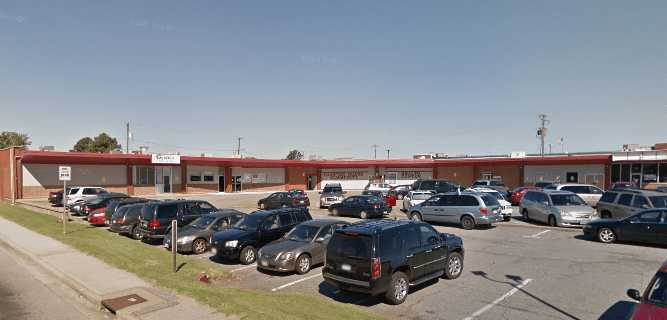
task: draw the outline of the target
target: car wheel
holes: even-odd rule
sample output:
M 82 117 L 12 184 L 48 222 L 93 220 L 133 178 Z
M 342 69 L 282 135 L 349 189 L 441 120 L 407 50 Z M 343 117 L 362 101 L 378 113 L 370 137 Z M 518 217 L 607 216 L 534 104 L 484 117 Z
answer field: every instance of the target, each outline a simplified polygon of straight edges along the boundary
M 303 254 L 298 257 L 296 261 L 295 268 L 296 273 L 301 275 L 309 272 L 311 267 L 311 259 L 307 254 Z
M 131 234 L 133 239 L 137 240 L 141 240 L 142 238 L 142 236 L 140 232 L 139 227 L 138 229 L 136 225 L 132 227 L 132 230 Z
M 241 250 L 239 259 L 241 263 L 241 264 L 248 265 L 254 263 L 256 259 L 256 249 L 251 246 L 247 246 Z
M 414 221 L 423 221 L 421 214 L 417 212 L 413 212 L 410 216 L 410 219 Z
M 454 279 L 458 278 L 461 274 L 463 270 L 463 257 L 460 253 L 456 252 L 452 252 L 447 259 L 447 263 L 445 267 L 445 271 L 444 276 L 447 279 Z
M 197 254 L 201 254 L 205 252 L 207 250 L 208 246 L 206 240 L 200 238 L 193 240 L 192 249 L 193 253 Z
M 522 217 L 525 222 L 531 221 L 530 220 L 528 214 L 528 213 L 527 209 L 523 209 L 522 212 Z
M 389 290 L 385 294 L 385 298 L 387 302 L 393 305 L 398 305 L 402 303 L 406 300 L 408 294 L 409 288 L 409 284 L 407 276 L 401 272 L 397 272 L 392 275 Z
M 368 213 L 365 211 L 361 211 L 360 214 L 360 218 L 363 219 L 368 219 Z
M 475 222 L 473 218 L 469 216 L 466 215 L 461 218 L 461 227 L 466 230 L 470 230 L 475 228 Z
M 555 217 L 556 216 L 550 215 L 548 219 L 548 222 L 549 226 L 553 227 L 557 227 L 558 226 L 557 221 Z
M 597 235 L 599 241 L 603 243 L 612 243 L 616 241 L 616 237 L 615 233 L 612 229 L 604 227 L 599 229 Z

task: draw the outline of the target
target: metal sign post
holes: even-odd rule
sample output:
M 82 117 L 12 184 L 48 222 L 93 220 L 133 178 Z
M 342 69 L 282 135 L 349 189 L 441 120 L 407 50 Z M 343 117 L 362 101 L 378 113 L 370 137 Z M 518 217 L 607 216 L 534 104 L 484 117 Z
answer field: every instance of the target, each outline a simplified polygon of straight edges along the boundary
M 171 222 L 171 239 L 172 259 L 172 265 L 174 274 L 177 270 L 176 262 L 177 246 L 177 228 L 178 224 L 176 219 Z
M 67 166 L 59 166 L 59 180 L 63 182 L 63 194 L 62 198 L 63 204 L 63 212 L 62 216 L 63 228 L 63 234 L 66 234 L 66 227 L 68 219 L 67 195 L 67 181 L 71 181 L 71 167 Z

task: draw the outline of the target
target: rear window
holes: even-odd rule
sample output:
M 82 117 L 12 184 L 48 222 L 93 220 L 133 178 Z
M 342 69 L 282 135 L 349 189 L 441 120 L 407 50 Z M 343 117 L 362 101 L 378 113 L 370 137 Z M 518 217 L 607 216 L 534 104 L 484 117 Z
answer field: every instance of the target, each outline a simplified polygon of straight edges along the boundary
M 128 208 L 126 207 L 121 207 L 112 214 L 112 218 L 115 219 L 122 217 L 124 215 Z
M 486 195 L 482 195 L 481 197 L 487 207 L 492 206 L 498 206 L 500 205 L 498 201 L 495 196 L 488 194 L 484 194 Z
M 334 255 L 350 258 L 361 258 L 368 259 L 371 257 L 372 239 L 369 235 L 357 234 L 351 234 L 339 231 L 334 234 L 334 235 L 329 244 L 327 250 Z
M 647 301 L 650 303 L 659 305 L 663 306 L 667 306 L 667 273 L 663 272 L 659 272 L 655 277 L 653 282 L 646 296 Z
M 653 196 L 648 198 L 650 199 L 650 200 L 653 205 L 654 208 L 667 208 L 667 196 Z
M 71 188 L 69 194 L 72 195 L 77 194 L 79 190 L 79 188 Z
M 630 206 L 633 195 L 631 194 L 623 194 L 619 197 L 618 204 L 628 206 Z
M 178 205 L 176 204 L 168 204 L 170 205 L 165 205 L 159 206 L 157 214 L 160 219 L 167 219 L 174 218 L 177 216 L 178 210 Z
M 611 192 L 607 192 L 603 194 L 604 195 L 600 198 L 599 202 L 613 203 L 616 198 L 617 194 L 618 193 Z
M 144 220 L 152 220 L 155 209 L 155 205 L 148 205 L 144 206 L 141 212 L 141 218 Z

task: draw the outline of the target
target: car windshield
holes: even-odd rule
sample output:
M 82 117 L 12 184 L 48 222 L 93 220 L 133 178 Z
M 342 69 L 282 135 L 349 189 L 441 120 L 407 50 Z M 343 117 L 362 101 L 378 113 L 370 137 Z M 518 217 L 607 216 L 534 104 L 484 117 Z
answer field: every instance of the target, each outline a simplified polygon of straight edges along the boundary
M 486 181 L 475 181 L 473 184 L 474 186 L 483 185 L 487 185 Z
M 654 208 L 667 208 L 667 196 L 651 196 L 653 197 L 649 197 Z
M 586 204 L 580 197 L 575 194 L 555 194 L 550 196 L 554 206 L 571 206 L 586 205 Z
M 498 206 L 500 205 L 498 201 L 494 195 L 486 194 L 485 194 L 481 196 L 481 197 L 488 208 L 488 206 Z
M 340 187 L 325 187 L 323 191 L 323 193 L 342 193 L 342 188 Z
M 265 218 L 265 216 L 263 215 L 255 215 L 251 214 L 246 216 L 237 222 L 234 226 L 235 229 L 246 230 L 257 230 L 262 222 Z
M 206 228 L 217 219 L 216 218 L 215 216 L 210 216 L 206 215 L 198 218 L 189 224 L 190 227 L 201 229 L 205 229 Z
M 297 226 L 291 231 L 287 234 L 286 238 L 292 241 L 305 242 L 310 242 L 316 235 L 320 227 L 304 225 Z
M 663 272 L 659 272 L 655 277 L 654 281 L 652 285 L 647 294 L 646 298 L 649 303 L 658 304 L 658 305 L 667 306 L 667 273 Z

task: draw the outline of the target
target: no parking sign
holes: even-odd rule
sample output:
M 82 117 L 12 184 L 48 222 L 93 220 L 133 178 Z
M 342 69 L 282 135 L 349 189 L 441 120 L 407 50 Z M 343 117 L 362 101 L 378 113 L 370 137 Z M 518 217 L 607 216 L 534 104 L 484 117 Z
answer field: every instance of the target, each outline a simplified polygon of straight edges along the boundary
M 59 181 L 71 181 L 71 167 L 67 166 L 59 166 Z

